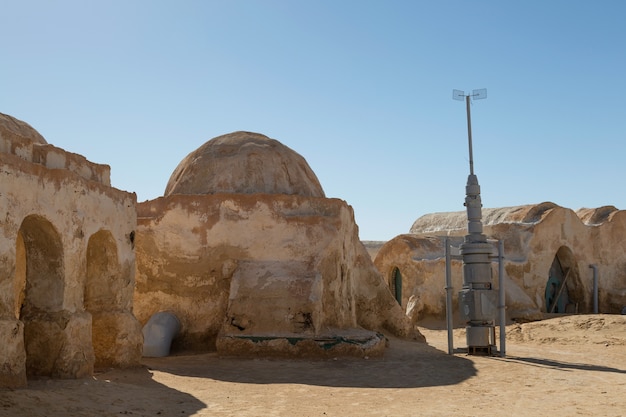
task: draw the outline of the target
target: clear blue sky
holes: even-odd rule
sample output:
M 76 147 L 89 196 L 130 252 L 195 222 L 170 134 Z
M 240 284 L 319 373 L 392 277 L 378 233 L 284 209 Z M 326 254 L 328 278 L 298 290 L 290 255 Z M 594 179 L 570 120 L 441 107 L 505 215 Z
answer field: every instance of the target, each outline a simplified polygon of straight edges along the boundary
M 573 209 L 611 205 L 626 209 L 626 23 L 626 1 L 519 1 L 225 0 L 171 1 L 148 0 L 68 1 L 4 1 L 1 10 L 0 111 L 28 122 L 52 144 L 109 166 L 114 187 L 137 193 L 139 202 L 161 196 L 171 173 L 183 157 L 214 136 L 241 130 L 255 131 L 279 140 L 305 157 L 317 175 L 328 197 L 345 199 L 354 209 L 362 240 L 386 240 L 408 231 L 414 220 L 425 213 L 463 210 L 468 169 L 467 129 L 464 103 L 452 100 L 452 90 L 488 89 L 488 99 L 472 103 L 474 161 L 485 208 L 551 201 Z

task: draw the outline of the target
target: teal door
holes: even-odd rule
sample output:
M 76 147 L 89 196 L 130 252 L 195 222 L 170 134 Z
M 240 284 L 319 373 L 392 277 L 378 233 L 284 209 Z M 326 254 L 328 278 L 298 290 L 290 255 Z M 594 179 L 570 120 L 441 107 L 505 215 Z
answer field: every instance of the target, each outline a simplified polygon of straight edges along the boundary
M 392 293 L 399 304 L 402 305 L 402 276 L 399 269 L 395 267 L 392 272 L 391 285 L 391 289 Z
M 552 276 L 548 280 L 545 291 L 546 312 L 551 313 L 565 313 L 565 310 L 568 303 L 568 295 L 566 287 L 562 289 L 559 294 L 559 290 L 562 284 L 562 280 L 556 277 Z

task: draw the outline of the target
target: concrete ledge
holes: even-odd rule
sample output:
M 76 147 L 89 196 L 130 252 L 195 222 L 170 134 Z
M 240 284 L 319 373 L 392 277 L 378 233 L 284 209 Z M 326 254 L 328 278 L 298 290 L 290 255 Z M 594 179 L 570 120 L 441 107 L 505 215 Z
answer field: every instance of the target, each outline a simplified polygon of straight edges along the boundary
M 287 357 L 310 358 L 359 357 L 379 357 L 383 355 L 386 344 L 386 337 L 379 333 L 367 331 L 361 331 L 356 332 L 347 331 L 320 335 L 303 335 L 299 334 L 287 335 L 223 335 L 217 338 L 217 352 L 222 356 L 253 357 Z

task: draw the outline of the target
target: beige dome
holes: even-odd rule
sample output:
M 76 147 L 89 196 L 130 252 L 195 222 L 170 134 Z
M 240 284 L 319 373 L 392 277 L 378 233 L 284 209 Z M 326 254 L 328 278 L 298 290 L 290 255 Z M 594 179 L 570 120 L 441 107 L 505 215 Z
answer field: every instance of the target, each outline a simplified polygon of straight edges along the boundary
M 168 182 L 164 195 L 179 194 L 208 194 L 225 193 L 248 194 L 258 193 L 298 195 L 312 197 L 325 197 L 324 192 L 316 176 L 303 157 L 278 141 L 257 133 L 239 131 L 214 138 L 204 144 L 184 158 L 173 172 Z
M 0 137 L 11 140 L 18 139 L 31 141 L 32 143 L 47 144 L 46 139 L 28 124 L 11 116 L 1 113 L 0 114 Z

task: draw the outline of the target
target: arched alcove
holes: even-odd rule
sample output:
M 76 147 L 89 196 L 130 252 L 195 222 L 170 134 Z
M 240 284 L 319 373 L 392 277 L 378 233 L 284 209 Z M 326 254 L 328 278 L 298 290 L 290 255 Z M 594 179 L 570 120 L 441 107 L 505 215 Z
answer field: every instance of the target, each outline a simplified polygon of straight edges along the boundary
M 63 329 L 63 303 L 65 284 L 63 249 L 61 239 L 55 227 L 43 216 L 32 215 L 25 218 L 20 227 L 16 241 L 16 315 L 24 324 L 24 341 L 26 353 L 26 370 L 28 375 L 54 375 L 56 360 L 62 347 L 63 339 L 60 335 Z
M 394 297 L 399 304 L 402 305 L 402 276 L 400 271 L 398 267 L 394 267 L 391 272 L 390 285 L 390 289 Z
M 576 260 L 572 250 L 565 246 L 558 248 L 548 273 L 548 278 L 545 291 L 545 311 L 548 313 L 576 313 L 585 312 L 587 308 Z
M 106 230 L 100 230 L 89 238 L 87 249 L 87 257 L 86 261 L 87 271 L 87 277 L 85 285 L 85 309 L 91 312 L 96 311 L 117 309 L 116 293 L 119 288 L 119 266 L 116 243 L 111 233 Z
M 87 275 L 85 284 L 84 299 L 85 308 L 92 316 L 92 341 L 95 357 L 95 367 L 111 365 L 114 358 L 110 358 L 115 352 L 118 331 L 109 313 L 114 313 L 120 311 L 119 295 L 121 288 L 119 266 L 116 243 L 111 233 L 105 230 L 100 230 L 89 238 L 86 255 L 86 261 Z

